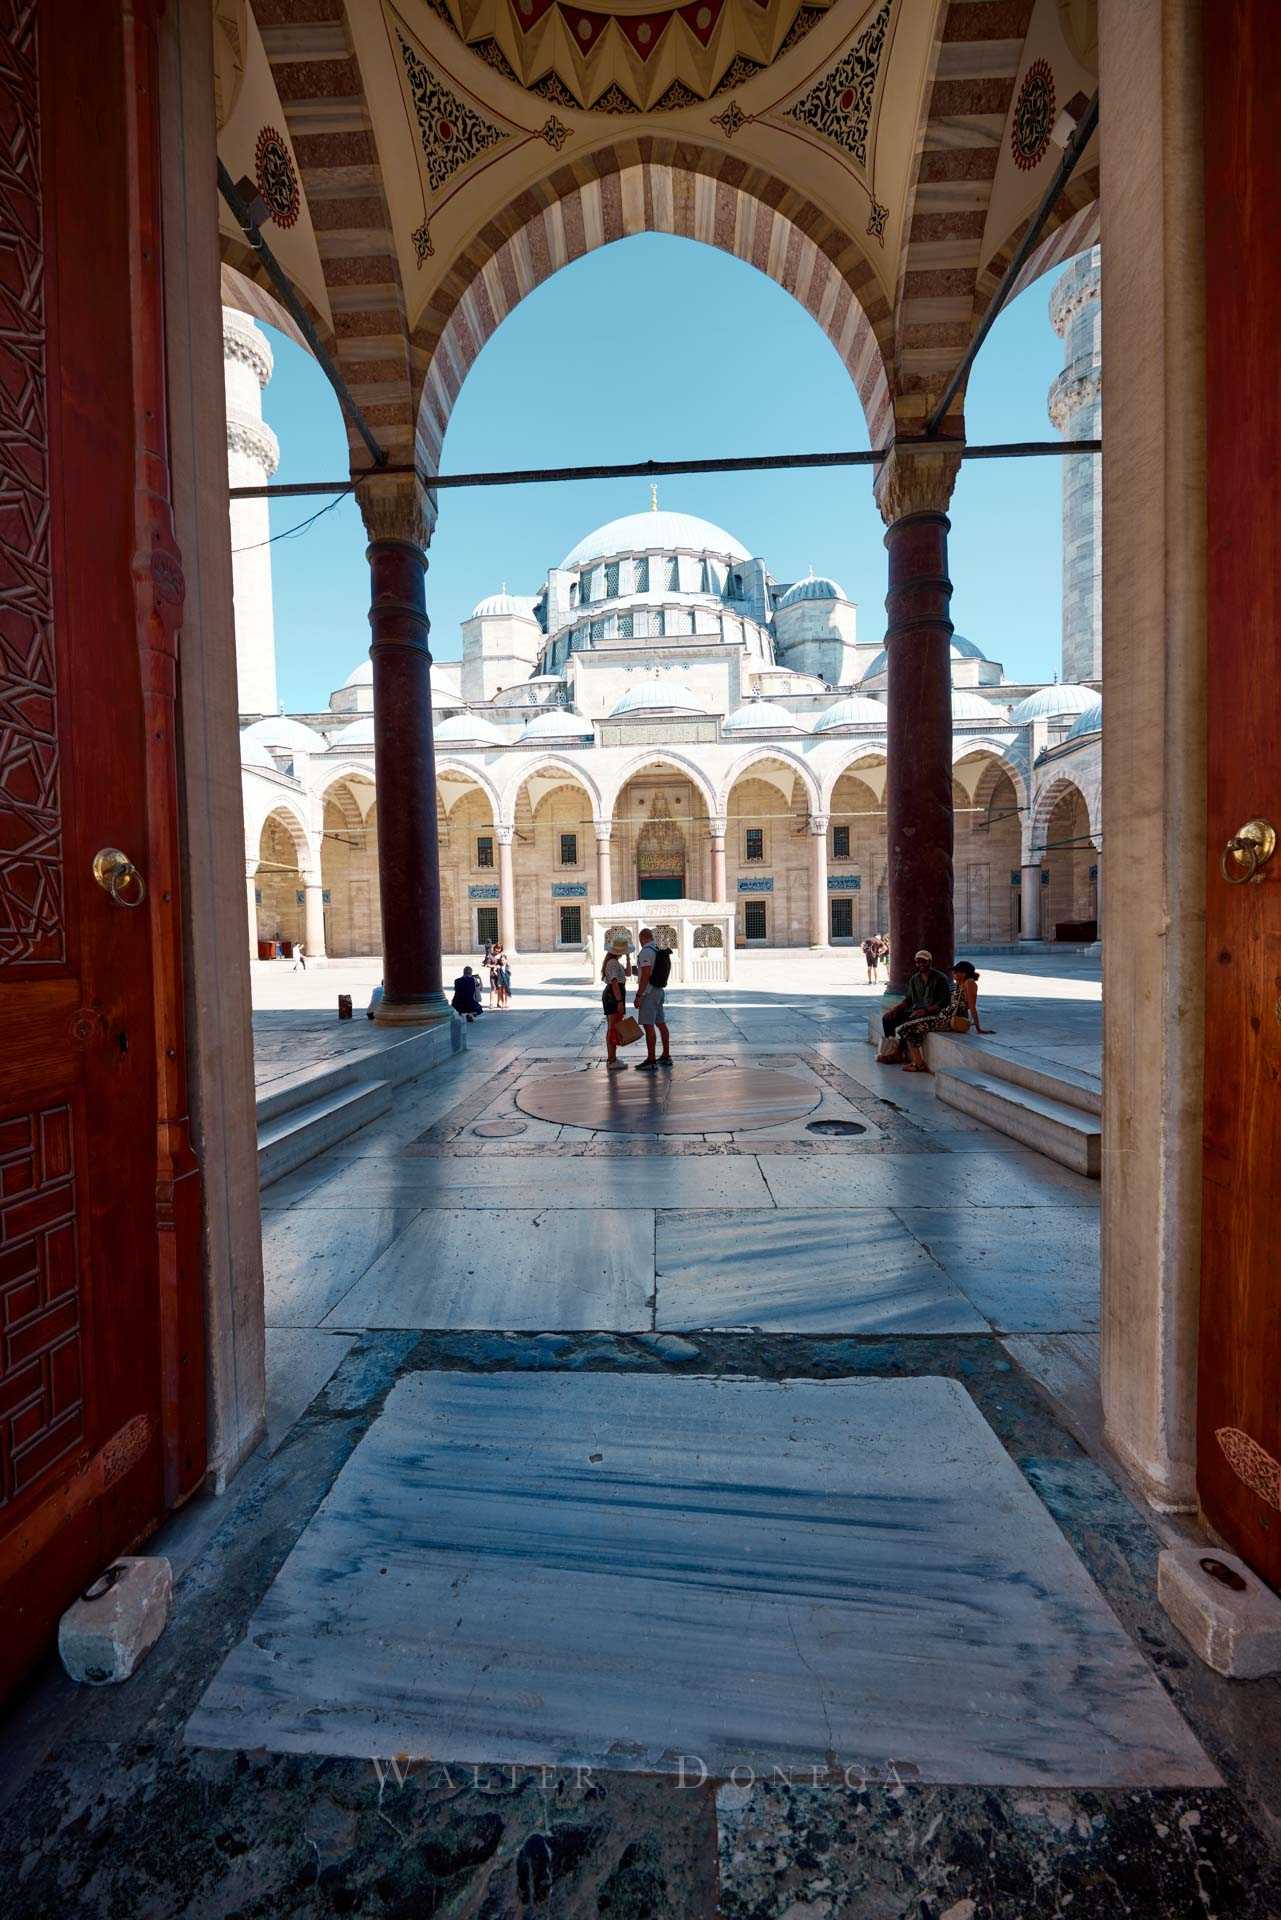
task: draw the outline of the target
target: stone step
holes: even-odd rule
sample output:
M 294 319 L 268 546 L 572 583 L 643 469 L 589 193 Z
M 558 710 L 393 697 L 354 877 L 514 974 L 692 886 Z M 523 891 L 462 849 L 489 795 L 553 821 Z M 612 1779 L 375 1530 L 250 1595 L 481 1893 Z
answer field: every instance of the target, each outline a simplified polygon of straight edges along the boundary
M 938 1100 L 987 1124 L 1011 1138 L 1086 1177 L 1099 1178 L 1101 1169 L 1102 1125 L 1096 1116 L 991 1074 L 944 1067 L 935 1073 L 935 1089 Z
M 260 1126 L 292 1110 L 359 1083 L 367 1084 L 376 1079 L 394 1087 L 419 1076 L 466 1046 L 466 1022 L 454 1014 L 449 1020 L 409 1031 L 385 1030 L 371 1033 L 369 1044 L 329 1061 L 314 1064 L 270 1082 L 256 1096 L 256 1116 Z
M 392 1087 L 388 1081 L 379 1080 L 338 1087 L 306 1103 L 292 1106 L 258 1125 L 258 1163 L 260 1187 L 264 1188 L 385 1113 L 391 1105 Z
M 932 1070 L 978 1071 L 1097 1117 L 1102 1114 L 1102 1088 L 1100 1076 L 1086 1070 L 1041 1060 L 1022 1048 L 990 1041 L 973 1034 L 936 1033 L 926 1037 L 926 1059 Z M 880 1012 L 869 1015 L 869 1043 L 875 1046 L 881 1041 Z

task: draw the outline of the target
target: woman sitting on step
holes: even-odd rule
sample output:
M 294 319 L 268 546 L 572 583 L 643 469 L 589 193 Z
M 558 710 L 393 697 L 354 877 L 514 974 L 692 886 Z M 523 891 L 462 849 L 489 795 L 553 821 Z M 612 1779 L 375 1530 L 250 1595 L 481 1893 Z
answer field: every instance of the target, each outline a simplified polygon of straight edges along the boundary
M 978 974 L 972 963 L 961 959 L 951 968 L 954 985 L 951 999 L 945 1011 L 914 1020 L 899 1028 L 899 1035 L 908 1057 L 903 1071 L 916 1072 L 931 1072 L 925 1060 L 924 1039 L 929 1032 L 967 1032 L 972 1028 L 977 1033 L 988 1035 L 996 1030 L 981 1026 L 978 1005 Z

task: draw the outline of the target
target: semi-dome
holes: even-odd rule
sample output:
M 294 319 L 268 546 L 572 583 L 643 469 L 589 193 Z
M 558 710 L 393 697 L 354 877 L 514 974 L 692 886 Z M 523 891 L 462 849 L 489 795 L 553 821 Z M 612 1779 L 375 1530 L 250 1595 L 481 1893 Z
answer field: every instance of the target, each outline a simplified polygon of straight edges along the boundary
M 617 717 L 644 710 L 677 711 L 705 714 L 708 707 L 685 682 L 673 675 L 661 675 L 656 678 L 644 681 L 626 690 L 612 708 L 610 717 Z
M 317 753 L 324 751 L 326 741 L 315 730 L 285 714 L 266 717 L 251 724 L 245 731 L 245 736 L 251 737 L 269 749 L 273 747 L 293 752 L 299 751 Z
M 976 644 L 963 635 L 953 633 L 950 643 L 950 657 L 953 661 L 966 660 L 975 660 L 989 664 L 988 658 Z M 874 679 L 887 671 L 888 659 L 886 651 L 882 649 L 873 659 L 862 676 L 863 681 Z
M 1014 725 L 1024 725 L 1036 720 L 1047 720 L 1077 715 L 1095 704 L 1099 696 L 1091 689 L 1071 683 L 1056 684 L 1039 689 L 1020 702 L 1010 711 L 1010 722 Z
M 1003 726 L 1009 724 L 1006 709 L 989 701 L 973 691 L 954 688 L 951 695 L 952 715 L 954 720 L 980 720 L 992 725 Z
M 533 621 L 534 596 L 514 596 L 504 590 L 483 598 L 474 608 L 470 618 L 502 616 L 515 617 Z
M 488 704 L 497 708 L 543 706 L 557 699 L 566 686 L 564 675 L 548 673 L 536 675 L 497 692 Z
M 374 721 L 372 715 L 363 715 L 339 730 L 330 737 L 330 745 L 348 748 L 363 747 L 372 747 L 374 743 Z
M 252 736 L 252 730 L 245 730 L 240 737 L 240 758 L 242 767 L 258 768 L 274 772 L 278 771 L 275 764 L 263 741 Z
M 481 716 L 469 713 L 459 713 L 443 722 L 433 730 L 436 743 L 447 745 L 506 745 L 512 736 Z
M 549 741 L 573 738 L 589 742 L 594 740 L 594 727 L 585 717 L 569 709 L 556 707 L 536 713 L 525 725 L 518 737 L 517 744 L 526 745 Z
M 847 596 L 842 586 L 829 576 L 812 574 L 790 586 L 776 603 L 780 609 L 806 601 L 848 600 Z
M 747 549 L 727 531 L 697 516 L 661 510 L 650 510 L 619 517 L 588 534 L 566 555 L 561 568 L 571 571 L 609 556 L 653 551 L 670 552 L 686 551 L 745 560 L 752 558 Z
M 807 732 L 809 728 L 806 719 L 776 703 L 765 700 L 753 700 L 739 707 L 722 722 L 722 731 L 726 733 L 750 733 Z
M 813 732 L 818 733 L 830 731 L 847 726 L 875 724 L 884 729 L 887 723 L 887 710 L 883 705 L 867 696 L 852 694 L 842 698 L 821 712 L 813 724 Z
M 1070 740 L 1083 737 L 1100 731 L 1102 724 L 1102 699 L 1096 695 L 1091 705 L 1081 710 L 1068 730 L 1066 739 Z
M 357 665 L 344 682 L 344 687 L 356 687 L 372 685 L 373 677 L 372 659 L 366 658 Z

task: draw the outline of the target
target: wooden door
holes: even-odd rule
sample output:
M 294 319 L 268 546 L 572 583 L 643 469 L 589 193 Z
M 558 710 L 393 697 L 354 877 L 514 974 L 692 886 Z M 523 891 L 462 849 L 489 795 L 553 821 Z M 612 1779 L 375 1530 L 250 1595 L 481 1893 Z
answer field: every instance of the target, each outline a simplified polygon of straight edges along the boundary
M 26 1670 L 76 1592 L 198 1483 L 204 1468 L 204 1359 L 200 1311 L 198 1177 L 186 1142 L 174 759 L 174 646 L 183 586 L 168 513 L 152 26 L 115 3 L 94 8 L 92 29 L 57 0 L 6 0 L 0 80 L 0 952 L 0 1619 L 0 1694 Z M 118 847 L 139 869 L 114 900 L 93 878 L 95 854 Z
M 1281 851 L 1245 884 L 1228 884 L 1219 863 L 1227 843 L 1248 820 L 1263 816 L 1281 833 L 1281 379 L 1277 347 L 1281 276 L 1275 226 L 1281 201 L 1281 143 L 1277 139 L 1276 104 L 1281 98 L 1281 45 L 1274 0 L 1228 0 L 1206 11 L 1205 101 L 1207 305 L 1208 795 L 1204 1209 L 1198 1392 L 1198 1487 L 1205 1514 L 1267 1581 L 1281 1587 L 1281 901 Z M 1242 877 L 1249 860 L 1228 862 Z

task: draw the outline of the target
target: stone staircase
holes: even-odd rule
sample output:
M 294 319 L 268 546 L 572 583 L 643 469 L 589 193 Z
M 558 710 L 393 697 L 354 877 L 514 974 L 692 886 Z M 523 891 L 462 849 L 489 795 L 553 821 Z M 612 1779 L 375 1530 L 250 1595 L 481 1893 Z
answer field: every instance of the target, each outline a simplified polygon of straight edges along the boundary
M 1043 1060 L 1019 1048 L 994 1044 L 975 1035 L 931 1034 L 926 1039 L 926 1059 L 933 1073 L 936 1098 L 1085 1177 L 1100 1178 L 1102 1134 L 1102 1089 L 1099 1075 Z M 875 1045 L 880 1037 L 879 1016 L 869 1022 L 869 1036 Z
M 466 1047 L 466 1023 L 454 1014 L 449 1020 L 431 1027 L 401 1031 L 386 1029 L 371 1032 L 370 1043 L 331 1063 L 315 1064 L 271 1082 L 256 1097 L 259 1185 L 265 1188 L 389 1110 L 394 1088 L 425 1073 Z

